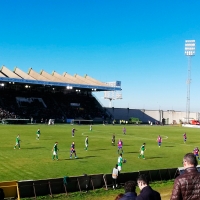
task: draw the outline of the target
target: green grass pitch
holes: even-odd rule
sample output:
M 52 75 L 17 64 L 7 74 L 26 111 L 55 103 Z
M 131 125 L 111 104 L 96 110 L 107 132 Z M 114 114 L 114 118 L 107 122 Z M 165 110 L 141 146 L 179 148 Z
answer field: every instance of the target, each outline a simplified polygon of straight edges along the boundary
M 200 138 L 199 129 L 191 128 L 186 128 L 175 126 L 148 126 L 143 125 L 139 126 L 126 125 L 127 134 L 123 135 L 122 130 L 123 126 L 117 125 L 93 125 L 93 130 L 89 131 L 89 125 L 63 125 L 50 126 L 46 125 L 0 125 L 0 181 L 19 180 L 34 180 L 50 178 L 54 178 L 68 176 L 74 176 L 87 174 L 110 173 L 117 162 L 117 146 L 111 146 L 112 133 L 116 133 L 116 142 L 121 138 L 124 144 L 123 148 L 124 150 L 123 158 L 127 160 L 127 163 L 123 164 L 122 172 L 128 172 L 142 170 L 170 168 L 178 167 L 182 166 L 182 158 L 185 153 L 191 152 L 195 147 L 199 145 Z M 56 140 L 58 143 L 59 153 L 59 161 L 52 161 L 52 148 Z M 75 142 L 78 159 L 70 159 L 70 146 L 73 141 Z M 146 148 L 145 154 L 146 160 L 138 159 L 140 146 L 145 142 Z M 21 142 L 21 149 L 14 150 L 15 141 L 17 134 L 20 134 Z M 161 148 L 158 147 L 156 139 L 158 135 L 162 135 L 163 141 Z M 84 142 L 87 135 L 89 136 L 89 147 L 88 152 L 84 150 L 85 144 Z M 36 132 L 39 127 L 41 131 L 40 140 L 36 140 Z M 186 132 L 188 139 L 185 145 L 183 141 L 183 133 Z M 74 139 L 70 130 L 73 128 L 77 129 Z

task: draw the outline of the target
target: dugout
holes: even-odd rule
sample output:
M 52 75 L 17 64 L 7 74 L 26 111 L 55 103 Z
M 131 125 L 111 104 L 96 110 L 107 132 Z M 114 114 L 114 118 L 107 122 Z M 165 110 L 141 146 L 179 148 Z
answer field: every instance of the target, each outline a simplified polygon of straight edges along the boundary
M 8 199 L 15 198 L 20 199 L 20 197 L 18 187 L 18 182 L 16 181 L 9 181 L 7 182 L 0 182 L 0 188 L 4 190 L 3 191 L 5 196 L 5 198 L 10 198 Z

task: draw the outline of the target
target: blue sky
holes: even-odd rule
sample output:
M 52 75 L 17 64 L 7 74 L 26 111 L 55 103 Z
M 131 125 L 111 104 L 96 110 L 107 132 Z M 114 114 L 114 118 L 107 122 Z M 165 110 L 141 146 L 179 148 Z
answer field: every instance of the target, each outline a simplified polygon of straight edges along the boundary
M 142 109 L 149 109 L 176 110 L 185 111 L 186 107 L 187 87 L 186 83 L 187 77 L 188 62 L 187 58 L 184 54 L 184 48 L 185 40 L 190 39 L 196 40 L 196 55 L 192 58 L 191 89 L 190 99 L 191 111 L 200 112 L 200 96 L 199 92 L 200 82 L 200 55 L 198 48 L 200 41 L 200 1 L 196 0 L 187 1 L 175 0 L 138 0 L 28 0 L 0 0 L 0 66 L 4 65 L 12 70 L 16 66 L 26 72 L 31 67 L 38 72 L 43 69 L 50 73 L 54 70 L 60 73 L 67 72 L 72 75 L 77 74 L 83 76 L 86 74 L 103 82 L 109 82 L 118 80 L 122 82 L 122 91 L 123 99 L 113 101 L 113 107 L 120 107 Z M 96 95 L 103 105 L 108 106 L 109 102 L 103 99 L 104 93 L 96 93 Z

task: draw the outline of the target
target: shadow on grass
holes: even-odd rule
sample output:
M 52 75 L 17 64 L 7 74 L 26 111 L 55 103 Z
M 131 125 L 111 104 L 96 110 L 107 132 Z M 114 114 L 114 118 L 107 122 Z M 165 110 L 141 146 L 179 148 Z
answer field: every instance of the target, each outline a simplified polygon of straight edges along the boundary
M 131 152 L 123 152 L 126 154 L 135 153 L 139 154 L 139 152 L 133 152 L 135 151 Z
M 91 158 L 96 157 L 98 156 L 86 156 L 83 158 Z
M 167 147 L 175 147 L 173 146 L 164 146 Z
M 152 159 L 163 158 L 165 157 L 161 157 L 157 156 L 158 157 L 150 157 L 146 158 L 149 160 Z
M 109 149 L 96 149 L 94 150 L 89 150 L 92 151 L 97 151 L 100 150 L 98 151 L 107 150 Z
M 25 149 L 42 149 L 46 147 L 28 147 L 26 148 L 22 148 Z
M 74 157 L 65 159 L 62 160 L 79 160 L 91 158 L 96 157 L 98 156 L 86 156 L 84 157 L 80 157 L 79 159 L 79 157 L 75 159 Z

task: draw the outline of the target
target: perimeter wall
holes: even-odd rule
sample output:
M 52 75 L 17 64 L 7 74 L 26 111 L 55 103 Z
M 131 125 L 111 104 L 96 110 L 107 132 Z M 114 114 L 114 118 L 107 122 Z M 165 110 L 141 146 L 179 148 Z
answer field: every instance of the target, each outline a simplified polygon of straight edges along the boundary
M 66 176 L 61 178 L 57 178 L 38 180 L 28 180 L 18 181 L 0 182 L 0 186 L 3 190 L 6 198 L 15 198 L 19 200 L 21 198 L 36 198 L 40 196 L 50 195 L 52 198 L 55 194 L 59 194 L 63 193 L 67 195 L 73 192 L 80 192 L 80 193 L 101 188 L 104 188 L 105 190 L 112 189 L 112 174 L 104 174 L 86 175 L 81 176 L 73 177 L 68 177 Z M 177 168 L 171 168 L 169 169 L 163 169 L 149 170 L 133 172 L 121 173 L 118 178 L 118 184 L 120 187 L 124 185 L 124 183 L 130 180 L 136 181 L 139 174 L 145 174 L 151 182 L 160 181 L 164 181 L 171 180 L 175 178 L 180 174 Z

